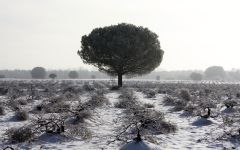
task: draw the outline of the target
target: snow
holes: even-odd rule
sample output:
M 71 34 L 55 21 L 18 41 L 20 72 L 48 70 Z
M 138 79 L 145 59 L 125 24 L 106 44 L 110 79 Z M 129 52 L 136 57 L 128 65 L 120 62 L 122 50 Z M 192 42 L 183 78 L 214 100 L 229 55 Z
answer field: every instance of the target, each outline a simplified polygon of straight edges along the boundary
M 137 141 L 133 141 L 125 145 L 121 148 L 119 149 L 122 150 L 151 150 L 151 148 L 146 144 L 142 141 L 138 142 Z
M 183 115 L 184 111 L 176 112 L 172 112 L 171 110 L 172 106 L 163 106 L 162 102 L 164 95 L 162 94 L 157 94 L 155 98 L 145 98 L 144 94 L 140 92 L 136 92 L 136 96 L 137 95 L 139 100 L 143 103 L 147 103 L 154 104 L 156 110 L 159 110 L 165 114 L 165 116 L 166 120 L 172 123 L 176 124 L 178 129 L 176 133 L 164 135 L 160 135 L 156 136 L 157 140 L 160 141 L 161 145 L 158 145 L 152 146 L 159 149 L 169 149 L 180 150 L 189 149 L 210 150 L 221 149 L 225 146 L 226 147 L 230 147 L 234 146 L 229 143 L 216 143 L 210 144 L 202 142 L 201 143 L 201 139 L 207 137 L 212 130 L 216 130 L 219 124 L 219 122 L 202 118 L 196 117 L 187 117 Z
M 162 102 L 164 94 L 157 94 L 155 98 L 148 98 L 141 92 L 137 92 L 136 89 L 134 93 L 139 101 L 144 104 L 146 103 L 153 104 L 155 109 L 164 113 L 166 121 L 170 122 L 177 125 L 177 129 L 176 133 L 163 134 L 154 136 L 152 137 L 158 142 L 154 143 L 146 140 L 139 142 L 133 141 L 125 145 L 118 141 L 109 143 L 114 140 L 119 128 L 122 124 L 120 118 L 124 117 L 123 109 L 115 108 L 114 105 L 119 100 L 118 98 L 120 94 L 118 91 L 109 91 L 104 95 L 111 103 L 97 108 L 93 111 L 93 117 L 86 121 L 87 125 L 87 128 L 91 130 L 93 137 L 90 139 L 84 140 L 80 138 L 74 138 L 70 139 L 60 136 L 54 136 L 45 134 L 40 137 L 38 142 L 18 144 L 19 145 L 11 145 L 14 147 L 20 147 L 17 149 L 27 149 L 27 148 L 35 150 L 44 149 L 53 149 L 86 150 L 118 150 L 116 149 L 125 150 L 139 150 L 143 149 L 145 150 L 149 149 L 162 150 L 187 150 L 191 149 L 198 150 L 208 150 L 223 149 L 223 147 L 234 147 L 240 150 L 240 146 L 227 142 L 223 142 L 215 141 L 211 143 L 202 140 L 208 137 L 214 131 L 216 131 L 221 123 L 221 120 L 214 118 L 207 119 L 185 115 L 185 111 L 173 112 L 171 110 L 172 106 L 164 106 Z M 15 115 L 11 110 L 7 110 L 6 115 L 0 117 L 0 149 L 9 145 L 3 142 L 4 138 L 3 134 L 8 129 L 12 127 L 19 127 L 28 124 L 30 121 L 17 122 L 10 119 Z M 85 102 L 90 95 L 90 94 L 83 94 L 80 98 Z M 220 111 L 223 113 L 230 113 L 236 110 L 230 110 L 225 108 Z M 8 99 L 1 95 L 0 101 L 4 101 Z M 35 104 L 40 103 L 40 100 L 32 102 Z

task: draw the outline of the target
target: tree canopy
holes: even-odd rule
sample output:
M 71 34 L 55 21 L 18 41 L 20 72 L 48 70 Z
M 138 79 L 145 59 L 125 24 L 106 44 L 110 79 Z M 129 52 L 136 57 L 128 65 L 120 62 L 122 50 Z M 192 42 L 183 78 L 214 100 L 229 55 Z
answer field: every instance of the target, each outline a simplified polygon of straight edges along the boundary
M 36 67 L 31 70 L 31 75 L 33 79 L 44 79 L 45 78 L 47 73 L 46 74 L 46 70 L 42 67 Z
M 106 73 L 112 76 L 118 76 L 118 85 L 122 87 L 122 76 L 126 75 L 130 76 L 141 75 L 149 73 L 159 66 L 162 60 L 164 53 L 160 46 L 157 34 L 154 33 L 147 28 L 135 26 L 136 25 L 122 23 L 122 24 L 107 26 L 108 27 L 98 28 L 94 29 L 89 35 L 83 35 L 81 42 L 81 52 L 79 49 L 78 54 L 82 59 L 84 63 L 90 64 L 96 67 L 101 71 Z
M 205 71 L 205 74 L 206 78 L 215 80 L 224 79 L 226 74 L 223 68 L 224 67 L 218 66 L 210 66 L 212 67 L 208 67 Z

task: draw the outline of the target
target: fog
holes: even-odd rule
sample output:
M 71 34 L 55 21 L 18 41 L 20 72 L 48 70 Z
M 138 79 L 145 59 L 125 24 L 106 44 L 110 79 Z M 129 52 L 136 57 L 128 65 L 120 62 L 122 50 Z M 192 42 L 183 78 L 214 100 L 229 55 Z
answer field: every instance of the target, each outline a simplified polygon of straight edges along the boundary
M 84 64 L 77 54 L 77 50 L 80 49 L 80 43 L 82 35 L 89 34 L 95 27 L 101 27 L 124 22 L 146 27 L 158 34 L 161 44 L 161 48 L 165 51 L 162 63 L 156 70 L 205 70 L 207 67 L 215 65 L 222 66 L 227 70 L 234 68 L 240 68 L 239 57 L 239 49 L 240 23 L 239 19 L 240 9 L 239 10 L 240 2 L 236 0 L 200 0 L 130 0 L 123 0 L 119 1 L 113 0 L 73 0 L 69 1 L 65 0 L 45 0 L 41 1 L 33 0 L 1 0 L 0 6 L 0 69 L 31 69 L 36 66 L 42 66 L 48 69 L 77 69 L 81 68 L 91 70 L 96 68 Z

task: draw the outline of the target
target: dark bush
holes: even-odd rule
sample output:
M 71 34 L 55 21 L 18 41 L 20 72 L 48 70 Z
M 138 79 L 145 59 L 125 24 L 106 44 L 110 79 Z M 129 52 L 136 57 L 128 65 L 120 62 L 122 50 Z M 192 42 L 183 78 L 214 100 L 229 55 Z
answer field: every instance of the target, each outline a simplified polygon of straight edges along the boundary
M 125 99 L 121 99 L 113 105 L 115 106 L 113 107 L 120 108 L 126 108 L 131 107 L 131 106 L 136 104 L 137 102 L 133 99 L 131 100 L 127 99 L 123 98 Z
M 136 123 L 140 123 L 140 127 L 139 129 L 142 133 L 151 134 L 164 134 L 177 131 L 176 130 L 176 126 L 172 124 L 165 121 L 164 118 L 164 114 L 155 110 L 149 109 L 145 109 L 141 107 L 137 107 L 137 108 L 129 110 L 126 114 L 129 122 Z
M 71 136 L 78 136 L 85 140 L 88 139 L 90 139 L 92 136 L 92 132 L 87 128 L 86 128 L 84 124 L 80 124 L 76 125 L 69 125 L 67 126 L 68 134 Z
M 95 89 L 92 85 L 85 83 L 84 83 L 83 87 L 84 91 L 89 91 L 87 92 L 91 91 L 94 91 Z
M 15 119 L 18 121 L 24 121 L 29 119 L 29 116 L 27 112 L 25 111 L 17 111 L 15 114 Z
M 192 100 L 191 99 L 191 96 L 188 90 L 181 90 L 180 92 L 180 96 L 183 100 L 188 101 Z
M 21 105 L 27 105 L 28 104 L 27 100 L 23 99 L 19 99 L 17 102 Z
M 133 91 L 128 89 L 125 89 L 121 90 L 121 96 L 120 94 L 119 99 L 128 99 L 129 100 L 136 99 L 136 97 L 134 95 Z
M 8 106 L 14 111 L 19 111 L 20 110 L 19 103 L 15 100 L 9 100 L 8 102 Z
M 238 98 L 240 98 L 240 93 L 237 93 L 236 96 Z
M 77 124 L 82 123 L 86 120 L 85 119 L 91 118 L 92 114 L 93 113 L 89 110 L 81 110 L 83 111 L 76 112 L 72 121 L 73 124 Z
M 169 122 L 163 121 L 161 121 L 159 125 L 160 126 L 156 126 L 156 130 L 160 133 L 164 134 L 176 132 L 177 128 L 176 125 L 173 124 Z
M 85 103 L 86 107 L 93 108 L 100 107 L 104 105 L 105 104 L 109 104 L 109 101 L 104 95 L 100 94 L 94 94 L 90 99 L 90 100 Z
M 224 104 L 227 108 L 232 108 L 238 104 L 236 100 L 226 100 L 225 99 Z
M 179 111 L 184 110 L 185 106 L 186 106 L 186 102 L 182 100 L 176 100 L 174 104 L 174 108 L 173 106 L 172 111 Z
M 166 106 L 170 105 L 174 105 L 176 100 L 174 97 L 167 95 L 165 97 L 164 95 L 163 101 L 164 105 L 168 105 Z
M 47 113 L 62 113 L 68 111 L 70 108 L 70 104 L 66 103 L 61 100 L 57 101 L 54 101 L 43 105 L 43 110 Z
M 4 115 L 5 113 L 3 106 L 0 106 L 0 115 Z
M 148 90 L 146 93 L 146 97 L 149 98 L 155 98 L 156 96 L 156 92 L 153 90 Z
M 31 128 L 29 127 L 22 127 L 18 128 L 14 128 L 8 129 L 5 133 L 5 134 L 7 137 L 9 142 L 14 143 L 19 143 L 29 141 L 34 138 L 34 134 Z
M 8 93 L 8 89 L 3 87 L 0 87 L 0 95 L 6 95 Z

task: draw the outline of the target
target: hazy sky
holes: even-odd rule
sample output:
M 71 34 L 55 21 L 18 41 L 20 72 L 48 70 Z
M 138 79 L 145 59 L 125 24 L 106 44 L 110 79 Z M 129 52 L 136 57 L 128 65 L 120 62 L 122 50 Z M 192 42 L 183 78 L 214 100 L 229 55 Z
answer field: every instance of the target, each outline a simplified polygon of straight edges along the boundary
M 89 68 L 90 66 L 85 66 L 76 52 L 80 47 L 80 42 L 83 35 L 88 34 L 96 27 L 101 27 L 120 23 L 124 22 L 146 27 L 158 34 L 162 49 L 165 51 L 164 57 L 159 69 L 173 70 L 188 69 L 205 69 L 209 66 L 214 65 L 220 65 L 229 70 L 233 68 L 240 68 L 240 0 L 0 0 L 0 69 L 30 69 L 36 66 L 42 66 L 48 69 L 55 69 L 78 68 L 82 67 Z

